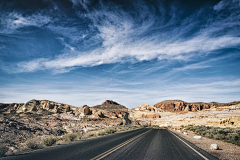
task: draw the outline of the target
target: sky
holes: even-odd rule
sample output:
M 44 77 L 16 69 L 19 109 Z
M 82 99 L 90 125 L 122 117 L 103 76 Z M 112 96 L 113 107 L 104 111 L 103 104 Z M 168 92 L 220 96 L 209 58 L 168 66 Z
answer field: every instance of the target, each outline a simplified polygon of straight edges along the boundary
M 32 99 L 41 100 L 46 99 L 79 107 L 83 105 L 93 106 L 100 104 L 106 100 L 113 100 L 129 108 L 134 108 L 144 103 L 153 105 L 164 100 L 180 99 L 189 102 L 228 102 L 240 100 L 240 0 L 201 0 L 197 1 L 185 0 L 104 0 L 0 0 L 0 103 L 24 103 Z

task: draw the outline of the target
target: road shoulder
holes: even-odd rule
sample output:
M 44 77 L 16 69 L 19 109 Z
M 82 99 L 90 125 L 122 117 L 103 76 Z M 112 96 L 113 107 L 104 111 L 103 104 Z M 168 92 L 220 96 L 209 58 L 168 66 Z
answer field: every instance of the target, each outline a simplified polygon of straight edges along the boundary
M 197 135 L 193 133 L 188 133 L 188 135 L 186 135 L 181 132 L 179 132 L 175 130 L 170 130 L 181 137 L 194 144 L 198 147 L 206 151 L 212 155 L 218 158 L 219 159 L 237 160 L 240 160 L 240 147 L 230 143 L 224 142 L 219 140 L 215 140 L 204 137 L 203 137 L 200 139 L 194 139 L 193 137 Z M 211 144 L 216 144 L 219 146 L 219 150 L 211 150 L 210 147 Z

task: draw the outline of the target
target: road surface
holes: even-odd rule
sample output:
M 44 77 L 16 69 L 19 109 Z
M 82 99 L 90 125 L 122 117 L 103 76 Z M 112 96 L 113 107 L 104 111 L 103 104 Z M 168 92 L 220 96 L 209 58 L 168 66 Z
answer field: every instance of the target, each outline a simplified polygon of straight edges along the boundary
M 105 159 L 112 160 L 124 160 L 122 159 L 131 160 L 155 160 L 159 159 L 190 160 L 198 160 L 207 159 L 212 160 L 216 158 L 180 137 L 168 130 L 164 129 L 145 129 L 140 129 L 103 136 L 75 142 L 68 144 L 61 145 L 42 149 L 19 155 L 15 156 L 11 156 L 2 158 L 4 160 L 86 160 L 84 159 L 91 160 Z

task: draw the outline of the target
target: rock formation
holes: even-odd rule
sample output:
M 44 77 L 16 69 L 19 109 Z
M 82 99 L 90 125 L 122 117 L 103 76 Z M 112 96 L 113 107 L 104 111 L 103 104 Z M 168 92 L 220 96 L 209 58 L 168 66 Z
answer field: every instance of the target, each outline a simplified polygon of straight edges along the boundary
M 107 104 L 111 104 L 120 105 L 116 102 L 111 100 L 106 100 L 106 101 L 102 103 L 102 105 Z
M 125 106 L 118 104 L 118 103 L 111 100 L 106 100 L 106 101 L 101 104 L 103 105 L 97 105 L 90 108 L 99 109 L 101 109 L 111 111 L 109 110 L 114 111 L 128 111 L 128 110 Z
M 155 111 L 155 107 L 152 106 L 148 104 L 143 104 L 139 106 L 134 109 L 134 110 L 139 111 L 137 110 L 142 111 L 150 111 L 154 112 Z
M 88 106 L 86 104 L 83 109 L 83 114 L 86 115 L 90 115 L 92 113 Z
M 5 108 L 8 106 L 8 110 L 10 108 L 19 114 L 26 113 L 35 113 L 42 114 L 40 113 L 47 114 L 61 114 L 59 117 L 71 119 L 76 119 L 85 117 L 86 118 L 105 118 L 103 117 L 110 118 L 123 118 L 123 116 L 128 109 L 126 107 L 119 104 L 113 101 L 108 100 L 104 102 L 100 105 L 94 107 L 90 107 L 86 105 L 84 105 L 81 107 L 76 107 L 69 105 L 55 102 L 46 100 L 31 100 L 23 104 L 13 104 L 9 105 L 1 104 L 0 107 Z
M 29 101 L 20 107 L 16 110 L 17 113 L 26 112 L 41 112 L 45 110 L 50 112 L 53 113 L 63 113 L 70 112 L 72 110 L 76 110 L 77 107 L 72 106 L 60 103 L 50 101 L 46 100 L 31 100 Z
M 215 106 L 215 107 L 226 106 L 234 105 L 240 103 L 240 102 L 222 103 L 213 102 L 207 103 L 202 102 L 190 103 L 179 100 L 165 100 L 167 101 L 163 101 L 154 105 L 154 107 L 158 108 L 165 111 L 176 112 L 182 112 L 195 111 L 199 111 L 204 109 L 208 109 Z
M 24 105 L 24 103 L 12 103 L 8 104 L 4 103 L 0 103 L 0 111 L 3 112 L 9 112 L 9 113 L 13 111 L 15 112 L 20 106 Z

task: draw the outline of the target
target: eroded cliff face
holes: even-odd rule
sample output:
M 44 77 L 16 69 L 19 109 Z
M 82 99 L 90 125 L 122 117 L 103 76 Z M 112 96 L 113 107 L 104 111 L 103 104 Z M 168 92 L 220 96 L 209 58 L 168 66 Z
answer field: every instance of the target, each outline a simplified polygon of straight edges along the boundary
M 181 112 L 196 111 L 200 111 L 204 109 L 210 109 L 212 107 L 229 106 L 234 105 L 239 103 L 240 102 L 223 103 L 212 102 L 208 103 L 198 102 L 194 103 L 190 103 L 179 100 L 166 100 L 168 101 L 163 101 L 154 105 L 154 107 L 158 108 L 164 111 L 173 112 Z

